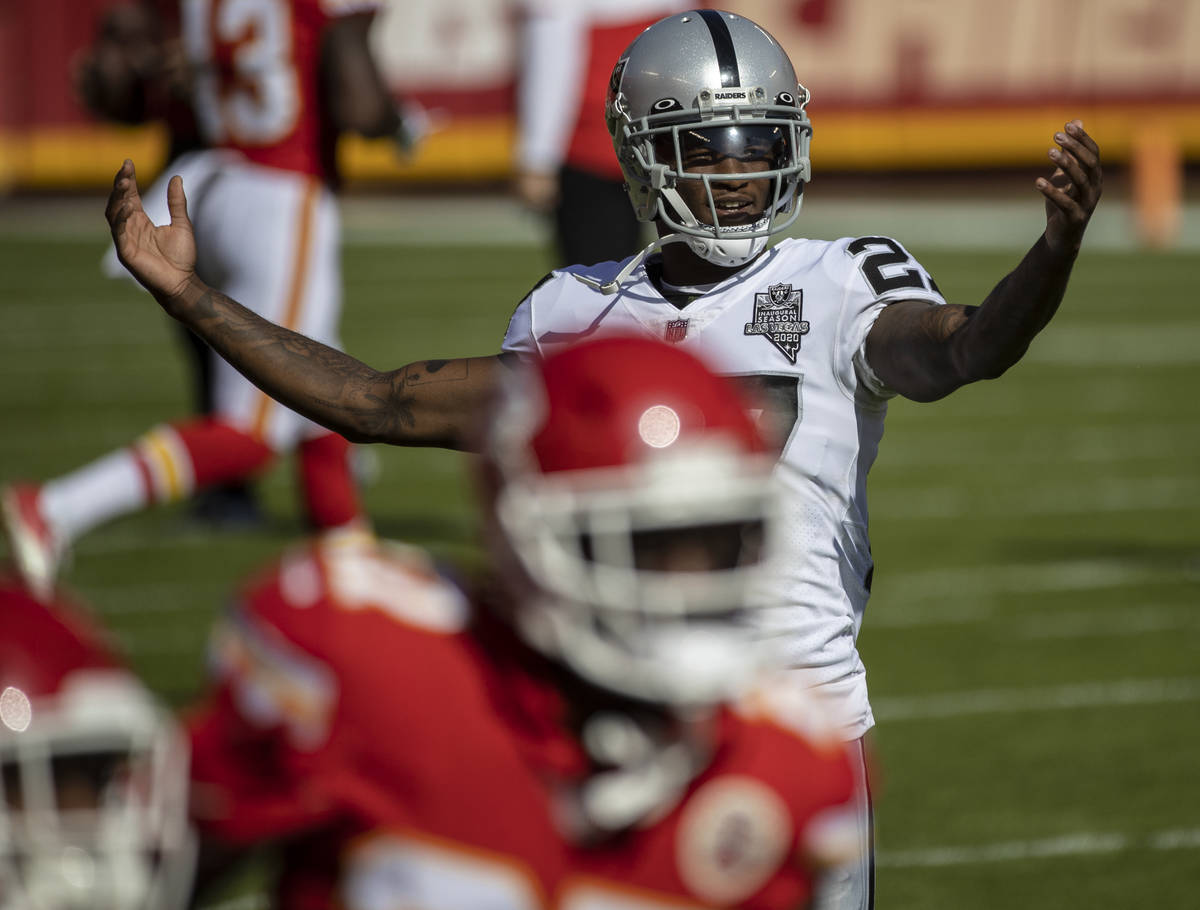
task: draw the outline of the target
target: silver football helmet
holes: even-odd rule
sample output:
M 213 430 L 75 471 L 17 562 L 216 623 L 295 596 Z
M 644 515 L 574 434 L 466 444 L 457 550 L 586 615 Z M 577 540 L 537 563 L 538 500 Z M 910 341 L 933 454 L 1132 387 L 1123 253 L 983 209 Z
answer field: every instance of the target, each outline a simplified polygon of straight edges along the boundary
M 696 10 L 667 17 L 644 31 L 621 56 L 612 74 L 606 108 L 606 121 L 637 217 L 642 221 L 660 220 L 672 233 L 656 245 L 682 239 L 701 258 L 724 267 L 741 266 L 762 252 L 771 236 L 786 230 L 798 215 L 804 182 L 810 180 L 809 146 L 812 128 L 805 112 L 809 92 L 798 82 L 791 62 L 777 41 L 753 21 L 731 13 L 713 10 Z M 770 181 L 765 208 L 748 216 L 744 209 L 722 225 L 721 208 L 714 199 L 713 186 L 720 181 Z M 690 180 L 702 186 L 714 224 L 703 222 L 681 196 L 679 187 Z M 689 171 L 690 162 L 712 163 L 727 158 L 759 162 L 752 172 L 718 173 L 714 167 Z

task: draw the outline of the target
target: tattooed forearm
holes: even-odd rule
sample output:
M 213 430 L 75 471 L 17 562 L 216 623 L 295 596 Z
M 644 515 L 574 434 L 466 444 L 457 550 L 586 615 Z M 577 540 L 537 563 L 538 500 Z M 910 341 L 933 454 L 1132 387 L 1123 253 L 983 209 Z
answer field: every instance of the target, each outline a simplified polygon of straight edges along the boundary
M 363 440 L 369 432 L 372 411 L 378 408 L 382 396 L 377 389 L 383 375 L 342 352 L 268 321 L 212 288 L 203 287 L 181 307 L 178 315 L 222 356 L 270 396 L 327 427 L 356 440 Z
M 416 362 L 392 371 L 378 371 L 341 351 L 268 321 L 226 296 L 194 280 L 171 304 L 169 311 L 207 341 L 213 349 L 270 396 L 311 419 L 353 441 L 373 441 L 407 445 L 434 445 L 461 448 L 468 444 L 468 429 L 488 396 L 497 357 Z

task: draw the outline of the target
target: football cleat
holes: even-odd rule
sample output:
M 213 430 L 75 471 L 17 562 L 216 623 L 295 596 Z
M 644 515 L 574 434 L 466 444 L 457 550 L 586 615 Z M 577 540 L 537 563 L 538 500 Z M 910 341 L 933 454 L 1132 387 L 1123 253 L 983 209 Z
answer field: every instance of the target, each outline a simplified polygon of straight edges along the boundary
M 12 484 L 4 487 L 0 494 L 4 533 L 7 539 L 10 557 L 18 573 L 28 588 L 36 595 L 45 598 L 51 595 L 55 586 L 55 579 L 65 551 L 65 543 L 57 538 L 42 514 L 39 505 L 40 486 L 32 484 Z

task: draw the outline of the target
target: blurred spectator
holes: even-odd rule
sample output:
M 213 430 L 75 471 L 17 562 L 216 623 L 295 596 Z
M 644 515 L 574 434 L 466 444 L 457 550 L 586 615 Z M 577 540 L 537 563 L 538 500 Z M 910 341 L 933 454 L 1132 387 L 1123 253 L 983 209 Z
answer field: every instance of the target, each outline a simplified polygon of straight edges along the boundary
M 337 346 L 341 308 L 340 219 L 336 198 L 335 142 L 343 130 L 374 137 L 392 136 L 407 149 L 412 137 L 372 58 L 367 37 L 378 3 L 362 0 L 292 0 L 288 3 L 245 4 L 227 0 L 185 0 L 180 7 L 183 48 L 191 77 L 192 105 L 205 147 L 185 153 L 171 164 L 171 172 L 182 176 L 192 196 L 195 232 L 206 253 L 197 268 L 220 291 L 251 301 L 264 317 Z M 281 453 L 296 449 L 308 520 L 316 529 L 356 529 L 364 526 L 345 439 L 278 405 L 222 360 L 212 365 L 212 415 L 162 424 L 131 445 L 43 485 L 20 484 L 3 490 L 4 525 L 19 569 L 36 590 L 47 590 L 70 542 L 106 520 L 155 503 L 181 499 L 201 490 L 252 476 Z M 165 186 L 147 193 L 150 217 L 167 221 Z
M 641 31 L 668 14 L 696 5 L 668 0 L 527 0 L 522 5 L 518 98 L 517 195 L 526 206 L 553 218 L 558 265 L 583 264 L 623 259 L 636 252 L 643 243 L 642 227 L 631 208 L 603 115 L 613 62 Z
M 817 870 L 854 850 L 851 761 L 805 694 L 756 686 L 770 655 L 751 628 L 743 599 L 762 566 L 761 537 L 770 533 L 771 463 L 733 385 L 707 372 L 690 354 L 647 340 L 611 339 L 566 351 L 519 378 L 491 411 L 482 473 L 485 526 L 497 577 L 473 603 L 435 572 L 423 552 L 375 541 L 298 547 L 246 585 L 214 637 L 215 691 L 192 716 L 195 811 L 211 857 L 244 858 L 248 847 L 270 842 L 283 853 L 273 907 L 304 908 L 610 906 L 680 906 L 684 903 L 781 910 L 810 906 Z M 645 401 L 669 401 L 679 409 L 673 423 L 662 404 L 647 411 Z
M 187 905 L 195 858 L 195 838 L 187 822 L 188 754 L 186 739 L 168 711 L 113 657 L 81 613 L 60 595 L 37 601 L 11 576 L 0 576 L 0 762 L 0 905 L 15 910 L 179 910 Z

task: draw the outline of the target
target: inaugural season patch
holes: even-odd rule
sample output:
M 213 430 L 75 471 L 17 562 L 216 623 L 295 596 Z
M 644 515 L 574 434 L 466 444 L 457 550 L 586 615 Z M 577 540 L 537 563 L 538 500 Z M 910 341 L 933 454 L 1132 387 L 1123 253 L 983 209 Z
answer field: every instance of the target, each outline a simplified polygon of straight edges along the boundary
M 763 335 L 794 364 L 803 336 L 809 332 L 809 323 L 801 320 L 803 289 L 793 290 L 792 284 L 770 285 L 766 292 L 755 293 L 753 321 L 745 324 L 744 335 Z

